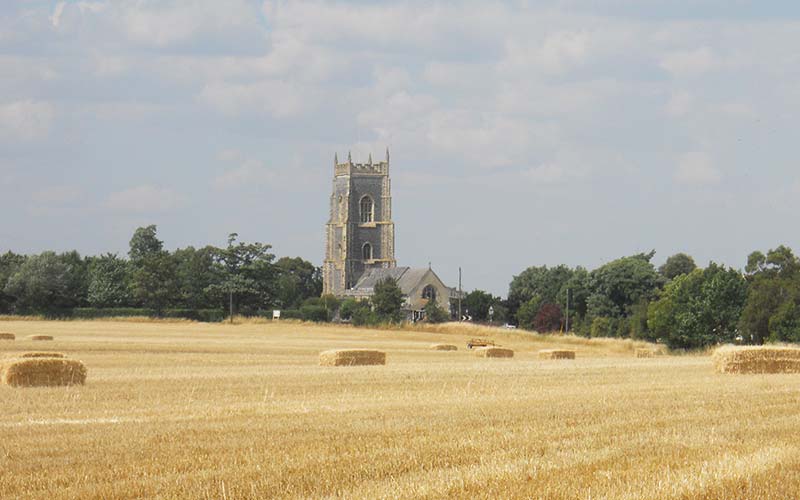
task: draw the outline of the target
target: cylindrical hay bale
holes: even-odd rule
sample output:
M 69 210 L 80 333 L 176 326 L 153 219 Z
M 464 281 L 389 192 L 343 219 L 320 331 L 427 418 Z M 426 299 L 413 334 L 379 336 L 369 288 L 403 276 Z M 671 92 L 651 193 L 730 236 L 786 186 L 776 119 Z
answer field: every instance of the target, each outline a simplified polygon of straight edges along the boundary
M 576 352 L 574 350 L 560 349 L 545 349 L 538 351 L 538 357 L 541 359 L 575 359 Z
M 386 365 L 386 356 L 385 352 L 375 350 L 359 349 L 351 350 L 333 350 L 321 352 L 319 356 L 319 364 L 322 366 L 345 366 L 368 365 Z
M 787 373 L 800 373 L 800 349 L 787 347 L 766 347 L 762 346 L 748 347 L 722 346 L 715 351 L 712 357 L 713 364 L 717 372 L 725 373 L 760 374 Z
M 53 336 L 47 335 L 33 335 L 29 337 L 28 336 L 29 340 L 36 341 L 51 341 L 53 340 Z
M 654 357 L 656 353 L 654 350 L 645 348 L 637 348 L 635 351 L 635 357 L 640 358 L 650 358 Z
M 432 350 L 443 351 L 457 351 L 458 349 L 456 345 L 448 344 L 432 344 L 431 347 Z
M 11 333 L 0 333 L 0 340 L 15 340 L 15 334 Z
M 82 362 L 75 360 L 56 358 L 29 358 L 9 360 L 2 365 L 2 382 L 8 385 L 19 387 L 52 386 L 59 386 L 80 385 L 85 383 L 87 371 Z
M 497 347 L 483 347 L 481 348 L 477 348 L 475 351 L 476 356 L 480 357 L 491 358 L 511 358 L 514 356 L 514 352 L 512 349 Z
M 24 358 L 66 358 L 65 354 L 56 352 L 28 352 L 20 355 L 19 357 Z

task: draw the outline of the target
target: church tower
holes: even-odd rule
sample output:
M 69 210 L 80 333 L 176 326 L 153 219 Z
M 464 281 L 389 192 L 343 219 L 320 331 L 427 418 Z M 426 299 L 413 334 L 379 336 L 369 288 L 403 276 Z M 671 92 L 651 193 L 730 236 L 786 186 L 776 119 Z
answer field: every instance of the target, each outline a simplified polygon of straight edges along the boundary
M 327 237 L 325 261 L 323 267 L 323 294 L 343 295 L 345 291 L 353 287 L 365 270 L 372 268 L 392 268 L 396 266 L 394 251 L 394 225 L 391 212 L 391 188 L 389 174 L 389 152 L 387 147 L 385 161 L 373 162 L 371 153 L 366 163 L 354 163 L 349 152 L 346 162 L 339 163 L 337 154 L 334 158 L 333 190 L 330 200 L 330 216 L 326 228 Z

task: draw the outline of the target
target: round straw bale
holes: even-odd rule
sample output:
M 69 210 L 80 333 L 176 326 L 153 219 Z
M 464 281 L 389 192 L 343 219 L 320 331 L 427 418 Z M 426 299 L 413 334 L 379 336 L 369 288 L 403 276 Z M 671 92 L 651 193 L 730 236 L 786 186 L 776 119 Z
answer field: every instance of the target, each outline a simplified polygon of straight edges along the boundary
M 514 356 L 514 352 L 512 349 L 497 347 L 483 347 L 481 348 L 477 348 L 475 351 L 476 356 L 480 357 L 491 358 L 511 358 Z
M 57 358 L 28 358 L 8 360 L 2 364 L 2 382 L 8 385 L 19 387 L 54 386 L 80 385 L 85 383 L 87 372 L 86 368 L 82 362 L 76 360 Z
M 33 335 L 28 337 L 29 340 L 36 341 L 50 341 L 54 340 L 53 336 L 47 335 Z
M 24 358 L 66 358 L 65 354 L 56 352 L 28 352 L 20 355 L 19 357 Z
M 433 350 L 442 351 L 457 351 L 458 349 L 456 345 L 448 344 L 432 344 L 430 348 Z
M 11 333 L 0 333 L 0 340 L 15 340 L 15 334 Z
M 656 353 L 654 350 L 646 348 L 637 348 L 635 351 L 635 357 L 638 358 L 650 358 L 654 357 Z
M 724 346 L 716 349 L 712 356 L 712 360 L 715 370 L 720 373 L 764 374 L 785 373 L 800 373 L 800 349 L 790 347 L 768 346 Z
M 541 359 L 575 359 L 576 352 L 574 350 L 560 349 L 545 349 L 538 351 L 538 357 Z
M 353 349 L 351 350 L 332 350 L 321 352 L 319 356 L 319 364 L 322 366 L 345 366 L 368 365 L 386 365 L 386 353 L 381 351 L 362 349 Z

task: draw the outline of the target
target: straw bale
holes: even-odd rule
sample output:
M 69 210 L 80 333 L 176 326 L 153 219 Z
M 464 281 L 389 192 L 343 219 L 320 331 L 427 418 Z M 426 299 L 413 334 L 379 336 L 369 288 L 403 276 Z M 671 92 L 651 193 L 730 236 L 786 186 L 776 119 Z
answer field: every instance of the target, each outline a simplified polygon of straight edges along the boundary
M 576 351 L 572 350 L 562 349 L 545 349 L 538 351 L 538 357 L 541 359 L 575 359 Z
M 367 365 L 386 365 L 386 353 L 381 351 L 362 349 L 353 349 L 351 350 L 332 350 L 321 352 L 319 356 L 319 364 L 322 366 L 344 366 Z
M 66 358 L 65 354 L 56 352 L 28 352 L 20 355 L 19 357 L 24 358 Z
M 53 340 L 53 336 L 47 335 L 31 335 L 33 336 L 28 336 L 29 340 L 38 341 L 51 341 Z
M 448 344 L 432 344 L 431 347 L 432 350 L 443 351 L 457 351 L 458 349 L 456 345 Z
M 11 333 L 0 333 L 0 340 L 15 340 L 15 334 Z
M 635 351 L 635 357 L 640 358 L 651 358 L 653 357 L 657 354 L 654 350 L 646 348 L 637 348 Z
M 493 358 L 511 358 L 514 356 L 514 352 L 512 349 L 497 347 L 483 347 L 475 349 L 475 353 L 478 357 Z
M 63 386 L 84 384 L 87 374 L 87 370 L 83 363 L 77 360 L 58 358 L 27 358 L 25 359 L 13 359 L 4 361 L 0 368 L 0 380 L 5 384 L 20 387 L 47 386 Z
M 789 347 L 767 346 L 724 346 L 717 349 L 713 354 L 712 359 L 715 370 L 720 373 L 741 373 L 758 374 L 781 373 L 800 373 L 800 349 Z

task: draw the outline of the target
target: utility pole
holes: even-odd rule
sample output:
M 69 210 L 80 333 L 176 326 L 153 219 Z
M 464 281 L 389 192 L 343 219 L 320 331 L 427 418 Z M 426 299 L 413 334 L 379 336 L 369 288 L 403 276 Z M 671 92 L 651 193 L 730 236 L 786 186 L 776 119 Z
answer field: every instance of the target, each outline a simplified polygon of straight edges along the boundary
M 567 289 L 566 300 L 566 311 L 565 328 L 565 332 L 568 333 L 569 331 L 569 303 L 570 289 Z
M 232 325 L 233 321 L 233 290 L 232 287 L 229 291 L 229 310 L 230 322 Z
M 458 322 L 462 321 L 462 271 L 460 266 L 459 269 L 459 278 L 458 301 Z

